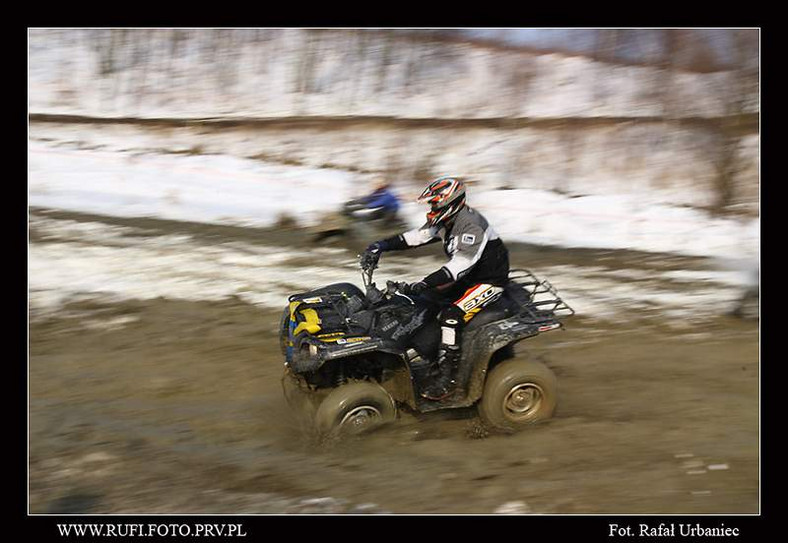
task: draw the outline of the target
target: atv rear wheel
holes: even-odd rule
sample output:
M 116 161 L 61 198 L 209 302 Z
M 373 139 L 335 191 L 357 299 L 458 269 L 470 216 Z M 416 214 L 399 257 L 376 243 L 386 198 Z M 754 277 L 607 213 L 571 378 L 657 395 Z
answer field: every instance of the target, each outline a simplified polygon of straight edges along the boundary
M 508 432 L 513 432 L 531 424 L 550 418 L 555 408 L 557 400 L 557 381 L 552 371 L 540 362 L 519 360 L 515 359 L 504 362 L 494 367 L 487 377 L 482 398 L 478 408 L 482 420 L 491 428 Z
M 390 394 L 378 384 L 365 381 L 358 381 L 342 385 L 331 391 L 318 408 L 315 417 L 315 427 L 319 436 L 323 437 L 334 436 L 355 435 L 373 430 L 384 424 L 392 422 L 396 419 L 396 405 Z

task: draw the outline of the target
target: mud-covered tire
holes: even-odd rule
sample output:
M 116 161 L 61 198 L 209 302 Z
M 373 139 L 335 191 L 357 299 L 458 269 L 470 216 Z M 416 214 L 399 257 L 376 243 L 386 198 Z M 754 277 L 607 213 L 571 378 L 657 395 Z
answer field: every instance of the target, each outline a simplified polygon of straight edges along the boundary
M 485 425 L 492 429 L 507 432 L 515 432 L 527 426 L 550 418 L 555 410 L 557 399 L 557 379 L 549 368 L 539 361 L 513 359 L 503 362 L 492 369 L 486 380 L 482 398 L 478 406 L 479 415 Z
M 286 369 L 281 380 L 284 397 L 287 404 L 297 420 L 305 426 L 310 426 L 314 417 L 316 409 L 316 404 L 318 400 L 314 392 L 307 391 L 299 382 L 297 377 L 293 373 Z
M 378 384 L 365 381 L 357 381 L 342 385 L 331 391 L 320 404 L 315 415 L 315 430 L 320 437 L 356 435 L 367 432 L 394 421 L 397 414 L 396 405 L 390 394 Z

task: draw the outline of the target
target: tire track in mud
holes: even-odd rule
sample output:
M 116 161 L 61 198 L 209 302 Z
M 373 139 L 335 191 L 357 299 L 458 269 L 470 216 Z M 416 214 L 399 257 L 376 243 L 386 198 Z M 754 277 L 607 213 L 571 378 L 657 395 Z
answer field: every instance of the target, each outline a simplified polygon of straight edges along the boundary
M 517 498 L 536 512 L 590 512 L 635 505 L 620 502 L 621 488 L 600 500 L 590 496 L 619 480 L 650 478 L 653 471 L 671 473 L 661 484 L 672 508 L 691 507 L 689 489 L 682 494 L 684 473 L 676 470 L 674 455 L 689 450 L 712 457 L 709 440 L 719 452 L 715 460 L 749 472 L 746 456 L 729 445 L 748 424 L 717 413 L 750 389 L 737 377 L 735 395 L 730 383 L 691 420 L 692 436 L 662 420 L 675 421 L 675 411 L 654 409 L 654 401 L 670 390 L 678 409 L 703 398 L 698 379 L 707 387 L 710 365 L 680 374 L 695 381 L 678 391 L 668 378 L 654 379 L 660 372 L 677 373 L 676 363 L 660 363 L 656 352 L 677 352 L 697 361 L 701 356 L 687 351 L 685 341 L 636 334 L 627 349 L 645 360 L 614 356 L 603 341 L 578 346 L 567 340 L 556 348 L 547 339 L 528 348 L 556 370 L 563 392 L 556 419 L 522 435 L 473 438 L 474 410 L 422 416 L 403 411 L 397 424 L 366 439 L 337 444 L 335 448 L 318 449 L 289 419 L 278 384 L 281 361 L 273 352 L 275 336 L 261 326 L 277 317 L 274 313 L 258 321 L 259 311 L 239 301 L 207 302 L 156 301 L 142 304 L 137 322 L 122 330 L 90 330 L 51 336 L 63 320 L 54 317 L 48 329 L 33 325 L 31 417 L 35 458 L 72 458 L 71 464 L 90 454 L 110 454 L 116 471 L 127 475 L 104 480 L 109 490 L 101 506 L 111 510 L 228 511 L 234 508 L 259 512 L 297 511 L 300 501 L 328 497 L 354 504 L 356 495 L 391 512 L 489 512 Z M 651 496 L 636 496 L 637 512 L 667 505 Z M 213 498 L 188 504 L 182 494 L 194 491 Z M 215 336 L 202 333 L 205 322 L 215 323 Z M 739 358 L 725 345 L 729 368 Z M 718 437 L 704 428 L 710 426 L 725 434 Z M 97 374 L 84 386 L 85 372 Z M 614 353 L 623 349 L 620 341 L 614 342 Z M 130 449 L 122 454 L 114 452 L 119 446 Z M 705 355 L 703 341 L 695 349 Z M 654 436 L 670 437 L 654 444 Z M 196 472 L 200 481 L 187 480 Z M 73 469 L 67 460 L 58 465 Z M 413 497 L 415 484 L 422 490 Z

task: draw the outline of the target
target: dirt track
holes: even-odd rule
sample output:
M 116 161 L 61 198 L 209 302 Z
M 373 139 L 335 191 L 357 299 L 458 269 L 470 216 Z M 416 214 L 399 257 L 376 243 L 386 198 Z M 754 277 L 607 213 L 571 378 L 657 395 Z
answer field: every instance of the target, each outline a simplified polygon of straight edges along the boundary
M 740 321 L 721 312 L 678 323 L 641 304 L 616 322 L 575 316 L 564 331 L 548 333 L 519 345 L 521 354 L 542 358 L 559 377 L 560 399 L 555 419 L 513 436 L 481 435 L 474 410 L 421 415 L 402 410 L 396 424 L 368 436 L 320 448 L 298 427 L 284 402 L 279 381 L 283 367 L 274 330 L 281 311 L 254 305 L 241 295 L 217 300 L 190 300 L 168 297 L 114 300 L 98 297 L 75 299 L 54 311 L 30 313 L 30 513 L 421 513 L 484 514 L 496 512 L 646 514 L 757 513 L 759 509 L 759 334 L 757 323 Z M 702 267 L 704 262 L 610 253 L 535 251 L 523 248 L 513 251 L 513 264 L 529 267 L 592 265 L 621 270 L 637 267 L 647 275 L 665 267 Z M 219 245 L 244 241 L 243 229 L 180 226 L 139 220 L 135 225 L 152 230 L 139 243 L 158 235 L 187 233 L 202 243 Z M 38 229 L 31 230 L 32 246 L 52 241 Z M 678 282 L 670 288 L 696 295 L 695 286 Z M 287 240 L 288 233 L 270 234 L 266 244 Z M 78 223 L 89 219 L 75 215 L 67 218 Z

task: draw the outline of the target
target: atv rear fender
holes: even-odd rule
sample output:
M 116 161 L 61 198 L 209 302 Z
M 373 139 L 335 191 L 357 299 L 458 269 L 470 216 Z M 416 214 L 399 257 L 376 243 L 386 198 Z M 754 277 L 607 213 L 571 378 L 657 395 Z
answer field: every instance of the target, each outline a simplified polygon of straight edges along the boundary
M 534 323 L 528 321 L 520 316 L 487 324 L 467 334 L 464 343 L 463 349 L 466 353 L 458 371 L 457 380 L 460 385 L 464 384 L 467 392 L 463 405 L 472 405 L 481 397 L 487 372 L 496 364 L 514 356 L 514 345 L 521 341 L 535 336 L 545 331 L 560 329 L 562 325 L 556 320 L 552 320 Z

